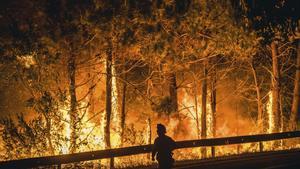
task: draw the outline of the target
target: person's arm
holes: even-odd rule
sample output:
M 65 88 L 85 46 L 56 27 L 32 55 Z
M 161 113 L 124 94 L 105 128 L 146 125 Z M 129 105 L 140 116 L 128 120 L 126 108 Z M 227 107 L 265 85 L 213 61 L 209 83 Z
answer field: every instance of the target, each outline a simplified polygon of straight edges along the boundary
M 155 139 L 152 149 L 152 161 L 156 160 L 155 159 L 155 156 L 157 152 L 157 140 Z
M 170 137 L 171 141 L 171 150 L 172 152 L 175 148 L 176 150 L 177 145 L 175 141 L 171 138 Z

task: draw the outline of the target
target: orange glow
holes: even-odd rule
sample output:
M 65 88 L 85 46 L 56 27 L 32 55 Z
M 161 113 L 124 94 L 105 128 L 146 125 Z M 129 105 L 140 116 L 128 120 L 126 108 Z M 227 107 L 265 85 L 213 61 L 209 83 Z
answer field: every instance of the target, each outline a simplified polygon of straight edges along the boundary
M 272 133 L 274 130 L 275 126 L 275 122 L 274 115 L 272 111 L 272 106 L 273 98 L 271 90 L 268 94 L 268 101 L 266 105 L 266 109 L 268 125 L 268 133 Z
M 80 145 L 77 151 L 80 152 L 95 150 L 103 149 L 104 147 L 103 130 L 100 129 L 103 128 L 90 120 L 88 114 L 84 112 L 87 111 L 88 113 L 88 110 L 81 110 L 83 111 L 78 111 L 78 115 L 84 118 L 82 118 L 82 122 L 80 127 L 79 136 L 77 142 L 78 143 L 86 142 L 89 144 L 84 144 Z M 68 106 L 62 106 L 59 111 L 62 113 L 63 120 L 64 122 L 64 126 L 61 134 L 65 139 L 65 141 L 59 145 L 62 145 L 59 149 L 60 152 L 57 153 L 67 154 L 71 151 L 69 150 L 70 146 L 70 138 L 71 134 L 70 121 L 70 116 L 68 112 Z M 80 107 L 84 107 L 88 103 L 83 103 L 78 106 Z
M 113 64 L 112 66 L 112 121 L 111 126 L 112 130 L 111 135 L 111 142 L 112 148 L 116 148 L 120 146 L 121 144 L 121 128 L 120 124 L 121 124 L 119 105 L 118 96 L 117 82 L 115 66 Z

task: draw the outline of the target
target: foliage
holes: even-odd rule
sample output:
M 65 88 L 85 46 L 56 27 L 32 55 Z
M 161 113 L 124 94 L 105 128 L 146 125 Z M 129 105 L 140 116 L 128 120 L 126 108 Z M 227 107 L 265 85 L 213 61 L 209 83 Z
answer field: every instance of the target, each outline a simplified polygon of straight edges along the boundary
M 47 143 L 45 142 L 46 138 L 44 132 L 45 134 L 44 122 L 40 116 L 35 119 L 28 122 L 25 121 L 23 114 L 17 116 L 17 120 L 15 120 L 10 117 L 5 118 L 1 119 L 1 125 L 4 127 L 2 132 L 2 136 L 3 142 L 5 149 L 5 159 L 8 160 L 24 158 L 28 157 L 32 157 L 43 156 L 48 155 L 49 151 Z
M 142 145 L 146 144 L 146 140 L 144 140 L 145 136 L 143 135 L 148 134 L 144 132 L 146 131 L 136 129 L 134 126 L 134 124 L 130 124 L 126 126 L 125 125 L 125 130 L 124 141 L 125 145 Z
M 158 103 L 157 103 L 152 107 L 153 111 L 154 111 L 160 114 L 165 114 L 170 115 L 173 111 L 174 113 L 174 105 L 172 105 L 172 102 L 169 96 L 168 96 L 158 99 Z

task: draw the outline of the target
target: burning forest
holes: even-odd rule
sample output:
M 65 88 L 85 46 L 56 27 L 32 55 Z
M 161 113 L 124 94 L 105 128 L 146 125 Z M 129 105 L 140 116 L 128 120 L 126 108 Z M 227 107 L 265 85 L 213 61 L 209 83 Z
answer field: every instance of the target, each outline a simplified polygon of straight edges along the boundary
M 167 135 L 178 141 L 295 131 L 298 129 L 300 108 L 299 102 L 300 74 L 300 14 L 298 0 L 251 1 L 243 0 L 164 0 L 113 0 L 83 0 L 79 1 L 61 0 L 9 0 L 5 0 L 0 2 L 0 58 L 0 161 L 67 154 L 134 146 L 153 144 L 156 137 L 156 126 L 159 122 L 167 127 Z M 219 146 L 212 149 L 199 148 L 176 150 L 174 156 L 176 160 L 196 159 L 210 157 L 214 153 L 218 156 L 258 151 L 260 144 L 250 143 L 241 145 Z M 115 167 L 124 167 L 152 164 L 150 157 L 144 154 L 131 157 L 114 158 Z M 263 142 L 264 150 L 279 150 L 300 147 L 299 139 Z M 74 165 L 85 167 L 109 167 L 109 160 L 96 160 L 91 162 L 65 165 L 64 169 Z

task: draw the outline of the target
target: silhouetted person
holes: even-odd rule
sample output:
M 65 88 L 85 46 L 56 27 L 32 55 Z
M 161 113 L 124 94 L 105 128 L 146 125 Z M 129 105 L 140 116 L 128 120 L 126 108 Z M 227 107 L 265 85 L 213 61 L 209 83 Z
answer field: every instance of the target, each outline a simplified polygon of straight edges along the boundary
M 174 160 L 172 157 L 173 153 L 171 152 L 175 149 L 176 145 L 175 141 L 170 137 L 166 135 L 165 136 L 166 131 L 166 127 L 165 126 L 161 124 L 157 124 L 157 131 L 158 137 L 155 139 L 153 148 L 152 153 L 152 159 L 154 162 L 154 158 L 156 154 L 156 160 L 157 160 L 159 165 L 159 169 L 171 169 L 173 165 L 174 161 Z

